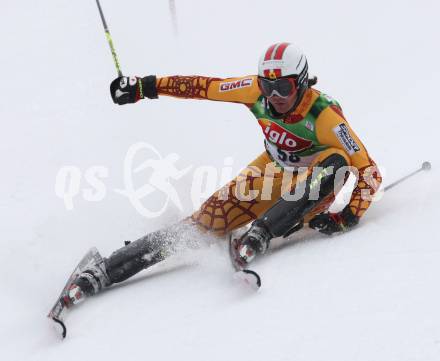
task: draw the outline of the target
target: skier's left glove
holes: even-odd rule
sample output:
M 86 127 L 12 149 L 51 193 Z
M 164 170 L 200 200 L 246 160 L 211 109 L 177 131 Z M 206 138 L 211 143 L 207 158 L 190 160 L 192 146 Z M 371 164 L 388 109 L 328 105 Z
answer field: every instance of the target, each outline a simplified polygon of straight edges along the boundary
M 317 215 L 309 221 L 309 227 L 327 235 L 332 235 L 333 233 L 342 232 L 346 231 L 358 224 L 359 220 L 359 217 L 356 217 L 352 212 L 348 205 L 339 213 L 330 213 L 328 212 Z
M 122 105 L 130 103 L 134 103 L 142 99 L 146 98 L 154 99 L 158 97 L 157 93 L 156 82 L 156 76 L 147 76 L 143 78 L 132 76 L 129 77 L 125 76 L 119 77 L 113 80 L 110 86 L 110 91 L 113 102 L 116 104 Z

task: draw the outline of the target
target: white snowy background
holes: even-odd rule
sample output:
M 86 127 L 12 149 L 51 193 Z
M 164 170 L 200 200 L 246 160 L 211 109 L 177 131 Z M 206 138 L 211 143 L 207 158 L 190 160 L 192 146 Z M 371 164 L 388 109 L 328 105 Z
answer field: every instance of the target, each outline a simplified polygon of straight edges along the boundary
M 75 263 L 93 245 L 105 256 L 123 244 L 191 213 L 193 206 L 189 197 L 192 179 L 189 175 L 174 183 L 185 204 L 183 212 L 172 206 L 159 218 L 147 219 L 139 215 L 127 199 L 112 190 L 123 187 L 123 161 L 129 147 L 140 141 L 153 145 L 163 155 L 178 153 L 178 167 L 210 165 L 222 169 L 225 157 L 234 157 L 233 174 L 263 151 L 261 129 L 245 107 L 234 104 L 164 98 L 121 107 L 112 104 L 107 87 L 116 74 L 94 0 L 1 1 L 0 41 L 2 74 L 0 92 L 0 237 L 0 356 L 2 360 L 232 360 L 387 360 L 438 360 L 440 356 L 440 238 L 437 233 L 439 212 L 438 86 L 440 82 L 439 3 L 434 0 L 405 1 L 373 0 L 366 2 L 344 0 L 324 1 L 176 0 L 179 37 L 174 36 L 168 1 L 101 1 L 125 75 L 207 75 L 223 77 L 255 74 L 259 55 L 272 42 L 290 41 L 302 46 L 308 57 L 311 72 L 320 78 L 317 88 L 340 100 L 346 116 L 378 164 L 386 170 L 384 180 L 387 184 L 430 160 L 434 170 L 420 174 L 391 191 L 369 210 L 358 229 L 335 238 L 305 231 L 254 265 L 264 278 L 261 292 L 251 293 L 234 283 L 225 247 L 220 244 L 196 252 L 187 260 L 170 262 L 87 301 L 68 315 L 69 337 L 62 342 L 46 316 Z M 92 166 L 106 166 L 110 172 L 104 182 L 108 192 L 102 202 L 89 202 L 80 194 L 73 200 L 74 210 L 68 211 L 55 193 L 55 177 L 62 166 L 78 166 L 83 174 Z M 81 191 L 91 187 L 82 178 Z

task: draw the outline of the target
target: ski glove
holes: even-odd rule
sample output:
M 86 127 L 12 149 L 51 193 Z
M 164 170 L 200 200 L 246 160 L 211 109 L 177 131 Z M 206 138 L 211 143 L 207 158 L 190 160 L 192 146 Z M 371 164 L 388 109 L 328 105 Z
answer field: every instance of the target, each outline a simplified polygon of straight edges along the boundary
M 112 99 L 115 104 L 123 105 L 129 103 L 134 103 L 141 99 L 147 98 L 154 99 L 158 97 L 157 93 L 156 82 L 156 76 L 147 76 L 143 78 L 133 76 L 129 77 L 123 76 L 124 77 L 119 77 L 112 81 L 110 87 L 110 91 Z
M 359 223 L 359 217 L 354 216 L 349 206 L 346 206 L 342 212 L 338 213 L 332 213 L 328 212 L 317 215 L 309 221 L 309 227 L 327 235 L 331 235 L 334 233 L 346 231 Z

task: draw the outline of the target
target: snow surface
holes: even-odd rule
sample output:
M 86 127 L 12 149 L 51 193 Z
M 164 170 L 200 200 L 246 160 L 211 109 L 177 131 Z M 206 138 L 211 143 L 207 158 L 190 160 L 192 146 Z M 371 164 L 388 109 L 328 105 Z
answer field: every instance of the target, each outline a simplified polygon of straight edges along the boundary
M 126 198 L 112 190 L 123 187 L 123 161 L 128 148 L 139 140 L 154 145 L 162 154 L 179 153 L 179 167 L 209 165 L 221 169 L 226 157 L 234 157 L 234 174 L 263 150 L 259 126 L 243 105 L 163 99 L 121 107 L 112 104 L 107 88 L 115 72 L 94 1 L 2 1 L 0 22 L 2 83 L 0 100 L 1 236 L 0 270 L 2 276 L 0 346 L 1 360 L 242 360 L 397 360 L 440 360 L 439 238 L 437 234 L 439 192 L 438 111 L 437 91 L 440 80 L 438 1 L 276 1 L 176 1 L 179 37 L 175 38 L 168 1 L 102 1 L 124 73 L 132 74 L 236 76 L 255 73 L 258 55 L 270 43 L 285 40 L 298 43 L 308 55 L 311 72 L 319 76 L 319 88 L 339 100 L 349 121 L 376 160 L 385 170 L 385 183 L 389 183 L 430 159 L 434 170 L 418 175 L 391 191 L 369 210 L 358 229 L 335 238 L 305 231 L 254 264 L 264 281 L 260 293 L 249 292 L 233 282 L 225 244 L 216 244 L 160 266 L 85 302 L 68 316 L 69 336 L 62 342 L 45 316 L 73 267 L 91 245 L 107 256 L 126 240 L 136 238 L 191 213 L 193 206 L 188 195 L 192 177 L 185 177 L 174 184 L 185 201 L 183 212 L 171 206 L 163 216 L 151 220 L 140 216 Z M 55 193 L 55 179 L 60 166 L 75 165 L 83 172 L 95 164 L 109 168 L 106 199 L 91 203 L 80 196 L 74 198 L 74 210 L 68 211 Z

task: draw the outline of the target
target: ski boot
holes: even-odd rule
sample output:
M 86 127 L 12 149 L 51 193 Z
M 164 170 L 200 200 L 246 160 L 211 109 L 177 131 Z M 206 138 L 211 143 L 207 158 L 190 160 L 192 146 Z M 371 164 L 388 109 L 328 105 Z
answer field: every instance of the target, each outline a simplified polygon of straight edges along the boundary
M 63 297 L 63 301 L 66 307 L 68 308 L 81 302 L 87 297 L 95 294 L 101 291 L 105 287 L 111 286 L 111 282 L 106 271 L 105 260 L 101 259 L 101 262 L 91 265 L 84 270 L 79 275 L 72 283 L 69 287 L 67 293 Z
M 287 237 L 302 228 L 304 223 L 304 217 L 323 200 L 334 191 L 336 170 L 347 165 L 345 158 L 338 154 L 333 154 L 328 157 L 318 165 L 322 168 L 319 172 L 311 174 L 306 180 L 305 191 L 301 198 L 295 201 L 291 201 L 281 198 L 277 201 L 258 219 L 253 222 L 250 228 L 243 236 L 238 239 L 231 239 L 231 253 L 238 268 L 245 268 L 249 263 L 253 261 L 258 254 L 264 254 L 268 247 L 271 239 L 277 237 Z M 312 192 L 316 193 L 316 197 L 311 197 Z
M 250 229 L 238 239 L 233 239 L 232 242 L 233 255 L 236 263 L 239 268 L 245 268 L 247 264 L 253 261 L 257 254 L 264 254 L 269 246 L 270 239 L 273 237 L 262 222 L 259 222 L 257 219 L 252 225 Z
M 126 241 L 125 246 L 115 251 L 107 258 L 95 258 L 95 261 L 87 266 L 72 283 L 67 294 L 65 296 L 65 302 L 67 306 L 79 303 L 85 298 L 98 293 L 104 288 L 108 287 L 113 284 L 121 282 L 133 276 L 142 270 L 147 268 L 163 260 L 171 254 L 171 245 L 178 237 L 178 232 L 170 227 L 166 229 L 153 232 L 133 242 Z

